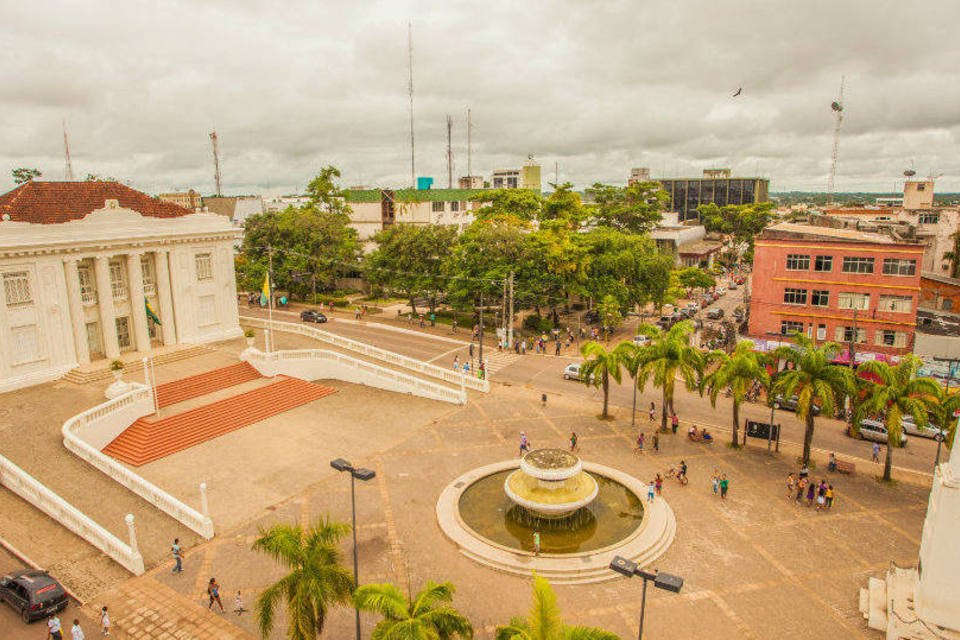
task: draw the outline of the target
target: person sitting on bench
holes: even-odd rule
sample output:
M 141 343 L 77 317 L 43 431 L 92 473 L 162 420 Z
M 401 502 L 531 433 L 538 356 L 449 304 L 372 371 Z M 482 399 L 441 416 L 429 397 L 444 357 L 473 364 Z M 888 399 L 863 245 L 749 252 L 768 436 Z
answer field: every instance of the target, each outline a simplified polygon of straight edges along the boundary
M 835 453 L 831 452 L 829 455 L 828 466 L 827 468 L 829 472 L 835 472 L 837 468 L 837 462 L 836 458 Z
M 696 441 L 700 439 L 700 437 L 696 425 L 692 425 L 688 431 L 688 437 L 692 440 Z
M 713 439 L 712 435 L 708 433 L 706 428 L 705 427 L 702 433 L 702 440 L 707 443 L 711 443 Z

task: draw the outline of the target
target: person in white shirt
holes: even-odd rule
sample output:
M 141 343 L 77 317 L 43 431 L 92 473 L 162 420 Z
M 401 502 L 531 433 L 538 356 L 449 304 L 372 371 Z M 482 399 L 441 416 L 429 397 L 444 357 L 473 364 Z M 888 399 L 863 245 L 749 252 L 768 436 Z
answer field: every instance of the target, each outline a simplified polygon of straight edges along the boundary
M 101 610 L 100 619 L 101 626 L 102 630 L 102 635 L 106 636 L 110 635 L 110 621 L 107 606 L 103 606 Z
M 62 640 L 61 623 L 58 616 L 55 613 L 48 621 L 48 638 L 52 638 L 54 640 Z
M 79 619 L 74 619 L 71 629 L 72 640 L 85 640 L 85 636 L 83 631 L 80 626 Z

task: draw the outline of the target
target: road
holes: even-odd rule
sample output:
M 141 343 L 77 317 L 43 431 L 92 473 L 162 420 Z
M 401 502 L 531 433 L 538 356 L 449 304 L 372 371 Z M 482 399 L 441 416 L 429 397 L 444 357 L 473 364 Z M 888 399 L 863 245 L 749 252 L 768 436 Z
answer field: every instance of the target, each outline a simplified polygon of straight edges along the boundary
M 576 382 L 561 379 L 565 365 L 582 360 L 572 347 L 561 356 L 528 354 L 490 376 L 492 381 L 527 388 L 535 398 L 543 393 L 577 397 L 596 404 L 599 412 L 602 399 L 601 391 Z M 444 365 L 456 355 L 465 356 L 466 350 L 451 342 L 438 340 L 427 335 L 414 335 L 387 330 L 374 321 L 359 324 L 340 322 L 336 319 L 319 327 L 325 330 L 369 343 L 413 357 Z M 726 398 L 718 398 L 716 408 L 712 407 L 709 400 L 678 385 L 674 404 L 681 420 L 726 430 L 716 435 L 721 443 L 728 441 L 733 402 Z M 813 446 L 822 450 L 836 452 L 839 457 L 857 458 L 858 470 L 862 472 L 872 467 L 879 473 L 883 465 L 870 463 L 872 443 L 853 439 L 846 435 L 843 421 L 817 417 Z M 894 451 L 894 465 L 912 471 L 929 474 L 932 470 L 936 447 L 935 441 L 912 436 L 906 447 Z M 801 444 L 803 440 L 804 424 L 791 412 L 777 410 L 774 421 L 782 426 L 781 442 Z M 661 396 L 660 390 L 650 387 L 637 394 L 637 429 L 651 430 L 646 414 L 650 403 L 654 402 L 659 412 Z M 619 415 L 628 415 L 632 401 L 632 387 L 628 379 L 620 384 L 611 384 L 610 403 Z M 741 420 L 748 419 L 770 422 L 770 408 L 758 403 L 744 403 L 741 407 Z M 715 303 L 730 312 L 742 302 L 742 288 L 728 293 Z M 275 311 L 275 319 L 298 322 L 296 314 L 289 312 L 278 317 Z M 449 328 L 442 328 L 436 334 L 449 338 Z M 751 442 L 747 445 L 767 447 L 764 441 Z M 243 307 L 240 313 L 252 313 Z
M 37 640 L 46 637 L 47 631 L 46 622 L 42 620 L 34 622 L 28 625 L 23 622 L 13 608 L 5 603 L 0 603 L 0 639 L 5 640 Z M 76 602 L 72 601 L 60 615 L 64 638 L 70 638 L 69 630 L 75 617 L 80 619 L 82 628 L 87 638 L 99 637 L 99 628 L 96 622 L 82 613 Z M 0 574 L 27 568 L 21 561 L 0 547 Z

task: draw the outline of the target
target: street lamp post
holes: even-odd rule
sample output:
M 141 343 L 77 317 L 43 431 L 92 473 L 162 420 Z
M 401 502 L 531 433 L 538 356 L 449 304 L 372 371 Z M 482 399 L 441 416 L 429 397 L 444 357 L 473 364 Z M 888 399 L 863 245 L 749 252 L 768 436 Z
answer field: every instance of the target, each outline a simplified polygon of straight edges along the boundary
M 354 583 L 355 590 L 359 587 L 358 576 L 358 550 L 356 516 L 355 489 L 355 480 L 368 481 L 374 478 L 376 474 L 373 470 L 362 468 L 355 468 L 347 461 L 341 458 L 330 461 L 330 466 L 340 472 L 350 472 L 353 545 Z M 356 640 L 361 640 L 359 610 L 355 605 L 355 636 Z
M 684 581 L 682 577 L 657 571 L 650 571 L 640 568 L 637 563 L 616 555 L 608 567 L 613 570 L 627 577 L 640 576 L 643 580 L 642 598 L 638 636 L 638 640 L 642 640 L 645 614 L 645 606 L 647 583 L 652 581 L 655 587 L 675 593 L 681 592 Z

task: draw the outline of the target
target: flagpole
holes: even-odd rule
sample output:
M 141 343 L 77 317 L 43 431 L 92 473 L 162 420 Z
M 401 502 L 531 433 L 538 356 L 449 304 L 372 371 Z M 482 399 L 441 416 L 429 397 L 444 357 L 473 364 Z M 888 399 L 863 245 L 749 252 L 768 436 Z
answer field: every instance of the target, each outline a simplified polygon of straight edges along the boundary
M 272 245 L 268 245 L 268 301 L 268 331 L 267 352 L 271 354 L 273 345 L 273 332 L 272 319 L 273 301 L 272 278 Z

